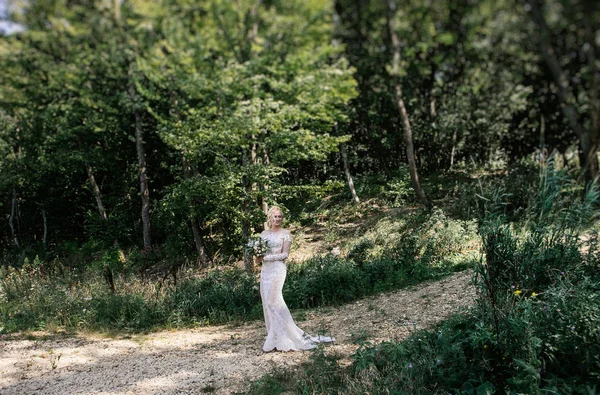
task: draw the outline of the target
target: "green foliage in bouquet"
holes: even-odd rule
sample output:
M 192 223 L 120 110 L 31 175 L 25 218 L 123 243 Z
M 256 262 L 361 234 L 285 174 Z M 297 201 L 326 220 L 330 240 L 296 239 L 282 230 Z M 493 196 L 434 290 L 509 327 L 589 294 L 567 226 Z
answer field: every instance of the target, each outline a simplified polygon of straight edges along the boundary
M 268 249 L 268 240 L 263 239 L 259 236 L 252 236 L 246 246 L 245 252 L 251 256 L 255 256 L 259 257 L 263 256 L 267 253 Z

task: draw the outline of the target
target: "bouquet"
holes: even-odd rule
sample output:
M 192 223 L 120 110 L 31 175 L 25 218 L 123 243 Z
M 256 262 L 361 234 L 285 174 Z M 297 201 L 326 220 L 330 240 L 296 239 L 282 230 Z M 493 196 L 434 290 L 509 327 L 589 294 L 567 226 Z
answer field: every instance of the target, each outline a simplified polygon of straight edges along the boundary
M 263 256 L 267 253 L 268 249 L 268 241 L 263 239 L 259 236 L 252 236 L 246 246 L 246 251 L 249 255 L 258 257 Z

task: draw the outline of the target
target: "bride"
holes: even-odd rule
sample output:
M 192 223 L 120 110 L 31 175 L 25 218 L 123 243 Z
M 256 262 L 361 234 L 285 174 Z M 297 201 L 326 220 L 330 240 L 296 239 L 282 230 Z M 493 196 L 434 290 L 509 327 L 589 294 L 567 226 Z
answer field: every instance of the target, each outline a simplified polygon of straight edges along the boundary
M 263 263 L 261 273 L 260 290 L 267 333 L 263 349 L 266 353 L 275 349 L 280 351 L 301 350 L 308 350 L 316 347 L 318 343 L 335 341 L 334 338 L 322 336 L 313 337 L 307 334 L 296 325 L 282 296 L 282 292 L 287 270 L 284 261 L 288 258 L 291 242 L 291 236 L 290 231 L 282 228 L 283 215 L 280 207 L 274 206 L 267 212 L 267 224 L 269 229 L 261 232 L 261 238 L 267 242 L 268 251 L 262 259 Z

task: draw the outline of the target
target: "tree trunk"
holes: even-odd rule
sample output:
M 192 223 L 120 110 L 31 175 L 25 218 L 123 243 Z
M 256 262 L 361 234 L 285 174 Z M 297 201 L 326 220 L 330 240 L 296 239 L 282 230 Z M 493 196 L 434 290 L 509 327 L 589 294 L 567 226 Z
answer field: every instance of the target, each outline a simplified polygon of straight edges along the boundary
M 587 45 L 587 58 L 591 81 L 589 93 L 590 101 L 592 123 L 590 133 L 590 140 L 589 149 L 586 156 L 589 165 L 588 174 L 586 174 L 586 180 L 595 180 L 598 176 L 598 154 L 600 135 L 600 101 L 598 97 L 598 80 L 600 80 L 600 73 L 596 65 L 596 43 L 595 36 L 600 27 L 596 15 L 597 2 L 594 0 L 586 0 L 584 3 L 584 13 L 585 41 Z
M 428 60 L 432 62 L 432 68 L 429 74 L 429 77 L 426 85 L 427 89 L 427 93 L 429 105 L 429 116 L 431 121 L 434 122 L 437 114 L 436 107 L 436 101 L 434 93 L 435 81 L 435 75 L 437 71 L 437 67 L 435 65 L 432 61 L 434 57 L 437 50 L 437 43 L 436 45 L 428 57 Z
M 43 227 L 43 243 L 44 249 L 47 249 L 47 240 L 48 232 L 47 223 L 47 219 L 46 210 L 44 209 L 42 209 Z
M 149 212 L 150 206 L 150 200 L 147 173 L 147 167 L 146 160 L 143 137 L 143 127 L 140 113 L 136 110 L 134 113 L 135 119 L 135 133 L 136 149 L 138 157 L 140 186 L 140 190 L 142 203 L 141 215 L 143 228 L 143 237 L 144 249 L 151 249 L 151 228 Z
M 100 216 L 106 222 L 108 222 L 108 218 L 107 213 L 102 201 L 101 191 L 96 181 L 92 167 L 88 162 L 85 162 L 86 171 L 96 200 Z M 115 291 L 114 277 L 111 269 L 108 265 L 104 265 L 104 276 L 111 291 L 114 295 Z M 117 250 L 119 256 L 119 260 L 122 265 L 122 269 L 124 272 L 126 260 L 124 252 L 119 246 L 119 242 L 115 239 L 113 243 Z M 44 219 L 44 240 L 46 239 L 46 220 L 45 211 L 43 211 Z M 46 245 L 46 240 L 43 244 Z M 80 139 L 80 146 L 82 145 Z
M 209 262 L 208 256 L 203 241 L 201 229 L 193 215 L 192 215 L 190 219 L 190 223 L 192 228 L 195 244 L 197 251 L 199 260 L 202 267 L 206 267 Z M 184 158 L 183 161 L 184 177 L 188 180 L 191 176 L 191 169 L 190 164 L 188 160 Z M 193 213 L 192 207 L 190 207 L 190 213 Z
M 572 103 L 576 103 L 576 98 L 573 94 L 567 77 L 560 64 L 551 41 L 551 34 L 543 13 L 542 6 L 538 0 L 534 0 L 530 2 L 531 10 L 531 16 L 538 29 L 540 37 L 540 49 L 543 57 L 552 75 L 557 88 L 562 110 L 568 121 L 569 125 L 578 138 L 582 153 L 581 157 L 582 161 L 581 165 L 584 171 L 586 186 L 590 184 L 598 174 L 597 148 L 598 137 L 590 130 L 586 130 L 581 123 L 576 108 Z M 593 55 L 593 41 L 590 47 Z
M 248 28 L 245 35 L 245 41 L 240 44 L 245 50 L 242 51 L 240 61 L 241 63 L 249 61 L 252 56 L 252 45 L 256 40 L 258 33 L 259 24 L 258 15 L 258 11 L 262 3 L 262 0 L 257 0 L 254 6 L 249 10 L 246 21 L 246 25 Z M 250 137 L 250 161 L 249 165 L 257 165 L 257 146 L 256 137 L 253 133 Z M 253 257 L 245 251 L 244 254 L 244 267 L 246 271 L 253 272 L 254 268 L 254 264 Z M 247 241 L 251 233 L 251 225 L 245 218 L 242 222 L 242 238 Z M 253 182 L 246 183 L 246 191 L 250 194 L 257 189 L 257 183 Z M 246 204 L 244 212 L 249 213 L 250 210 L 249 203 Z M 248 165 L 247 160 L 245 158 L 246 165 Z
M 244 269 L 248 272 L 250 273 L 254 271 L 254 265 L 253 258 L 245 249 L 244 252 Z M 242 222 L 242 239 L 246 241 L 249 240 L 250 236 L 250 225 L 249 223 L 245 218 Z
M 15 189 L 14 188 L 12 192 L 11 213 L 9 219 L 9 224 L 11 231 L 11 237 L 13 241 L 13 242 L 17 248 L 20 248 L 20 244 L 18 238 L 17 233 L 15 229 L 14 222 L 16 214 L 18 201 L 17 198 L 17 194 Z
M 113 295 L 117 292 L 116 291 L 113 273 L 109 266 L 104 264 L 104 268 L 103 275 L 107 284 L 108 284 L 110 290 Z
M 597 178 L 598 174 L 598 161 L 597 157 L 598 153 L 598 137 L 591 133 L 585 133 L 580 141 L 581 153 L 581 158 L 584 163 L 584 171 L 586 188 L 590 186 L 593 181 Z
M 249 159 L 247 150 L 243 156 L 243 165 L 246 167 L 252 165 L 256 159 L 256 143 L 252 140 L 250 146 Z M 244 248 L 244 267 L 247 272 L 253 272 L 254 266 L 253 257 Z M 242 221 L 242 239 L 246 242 L 250 238 L 251 232 L 251 225 L 245 217 Z M 248 180 L 243 181 L 247 196 L 251 196 L 254 183 Z M 248 199 L 244 203 L 244 211 L 247 215 L 250 211 Z M 254 136 L 252 134 L 251 139 L 253 140 Z
M 429 104 L 430 102 L 429 109 L 429 113 L 431 118 L 435 118 L 436 116 L 436 103 L 435 98 L 432 93 L 430 95 Z
M 202 236 L 201 230 L 196 220 L 193 217 L 190 221 L 194 237 L 196 249 L 198 254 L 199 262 L 200 260 L 201 267 L 206 267 L 210 263 L 204 244 Z
M 345 173 L 350 191 L 352 195 L 352 199 L 354 203 L 358 204 L 360 201 L 355 189 L 352 177 L 349 168 L 347 157 L 346 148 L 345 144 L 342 144 L 340 148 L 341 155 Z
M 117 24 L 120 24 L 121 18 L 121 14 L 120 10 L 121 6 L 121 1 L 123 0 L 113 0 L 113 15 Z
M 88 177 L 88 179 L 92 187 L 92 191 L 93 191 L 97 204 L 100 216 L 105 220 L 107 220 L 107 214 L 103 204 L 101 196 L 100 189 L 95 179 L 92 168 L 90 164 L 86 162 L 85 164 L 86 170 Z
M 399 77 L 400 57 L 400 43 L 395 28 L 394 18 L 396 7 L 394 0 L 387 0 L 388 11 L 387 18 L 389 34 L 392 41 L 393 49 L 392 77 L 395 87 L 395 95 L 396 103 L 403 125 L 403 138 L 406 145 L 406 150 L 412 184 L 416 194 L 420 201 L 429 209 L 433 206 L 426 196 L 420 184 L 415 157 L 412 133 L 412 129 L 410 123 L 403 96 L 401 82 Z
M 452 144 L 451 151 L 450 164 L 450 168 L 451 170 L 454 164 L 455 154 L 456 149 L 457 133 L 457 129 L 455 129 L 452 136 Z
M 261 205 L 263 212 L 265 214 L 265 218 L 267 216 L 269 208 L 269 206 L 266 200 L 265 195 L 269 189 L 267 184 L 266 183 L 261 186 L 263 193 L 261 197 Z M 268 153 L 264 147 L 263 148 L 263 164 L 267 166 L 270 164 L 270 159 Z M 268 230 L 268 225 L 266 219 L 263 225 L 264 230 Z

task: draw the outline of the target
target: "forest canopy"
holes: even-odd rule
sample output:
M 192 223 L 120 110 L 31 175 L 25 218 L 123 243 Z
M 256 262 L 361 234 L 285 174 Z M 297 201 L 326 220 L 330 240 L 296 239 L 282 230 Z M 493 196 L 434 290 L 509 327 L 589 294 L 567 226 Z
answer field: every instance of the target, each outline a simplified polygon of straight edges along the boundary
M 422 188 L 420 181 L 470 168 L 509 169 L 525 158 L 553 158 L 575 172 L 581 183 L 589 185 L 598 173 L 598 145 L 600 117 L 597 50 L 600 40 L 597 4 L 592 1 L 382 1 L 315 0 L 309 1 L 243 0 L 169 1 L 31 1 L 2 1 L 4 34 L 0 36 L 0 204 L 4 219 L 0 228 L 0 244 L 5 252 L 46 257 L 68 254 L 80 248 L 162 249 L 207 264 L 217 255 L 239 259 L 244 239 L 263 228 L 264 210 L 274 202 L 284 206 L 296 221 L 305 218 L 319 200 L 333 191 L 348 200 L 396 186 L 401 179 L 414 203 L 430 206 L 453 191 Z

